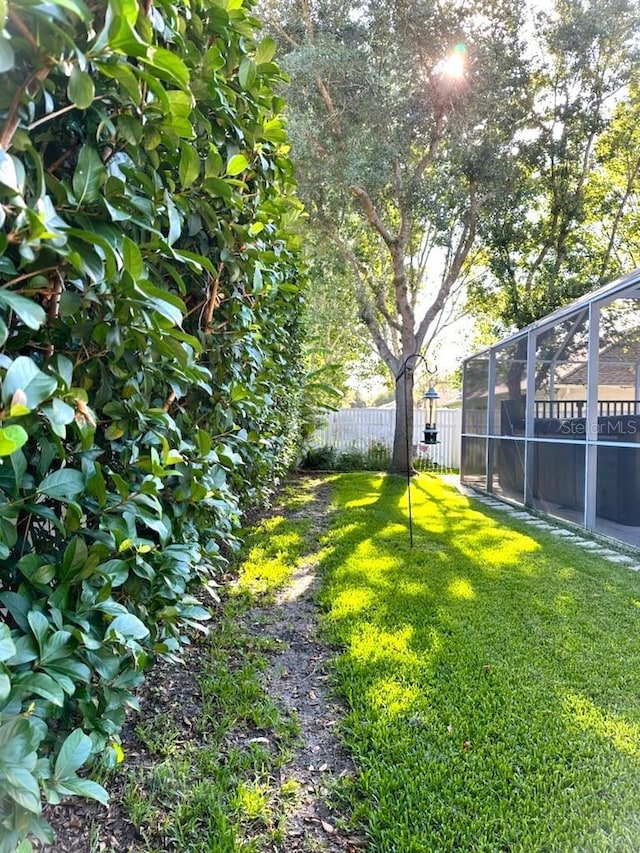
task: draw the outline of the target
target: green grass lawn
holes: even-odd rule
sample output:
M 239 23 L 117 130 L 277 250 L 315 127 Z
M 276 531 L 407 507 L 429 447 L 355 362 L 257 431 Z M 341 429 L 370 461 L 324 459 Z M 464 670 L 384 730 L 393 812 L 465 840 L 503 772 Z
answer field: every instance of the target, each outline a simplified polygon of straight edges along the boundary
M 405 480 L 372 474 L 348 474 L 333 479 L 335 514 L 325 542 L 323 599 L 328 634 L 342 650 L 335 667 L 336 684 L 351 708 L 342 730 L 360 771 L 345 792 L 376 853 L 439 853 L 443 851 L 637 853 L 640 848 L 640 576 L 461 496 L 434 476 L 422 475 L 413 481 L 414 549 L 409 548 Z

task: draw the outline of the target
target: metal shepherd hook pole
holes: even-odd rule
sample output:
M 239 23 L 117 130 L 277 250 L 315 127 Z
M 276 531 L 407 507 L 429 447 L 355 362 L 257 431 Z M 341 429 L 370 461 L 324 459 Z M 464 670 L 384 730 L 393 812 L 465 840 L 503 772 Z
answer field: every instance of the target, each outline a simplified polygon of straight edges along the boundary
M 412 510 L 411 487 L 412 463 L 411 455 L 412 437 L 409 433 L 408 416 L 408 411 L 409 403 L 413 404 L 413 394 L 410 402 L 407 386 L 407 379 L 408 373 L 413 372 L 418 361 L 422 361 L 428 374 L 432 375 L 436 373 L 436 369 L 430 371 L 425 357 L 419 353 L 412 353 L 404 361 L 400 371 L 396 377 L 396 385 L 403 377 L 405 382 L 404 397 L 405 413 L 404 411 L 405 423 L 406 451 L 407 469 L 406 473 L 407 479 L 407 491 L 410 541 L 410 547 L 413 548 L 413 525 Z

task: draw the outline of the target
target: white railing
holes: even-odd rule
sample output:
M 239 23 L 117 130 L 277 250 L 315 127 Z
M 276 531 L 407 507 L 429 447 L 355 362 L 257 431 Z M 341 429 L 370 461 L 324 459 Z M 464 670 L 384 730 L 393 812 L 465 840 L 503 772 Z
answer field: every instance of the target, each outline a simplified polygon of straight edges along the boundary
M 310 441 L 312 447 L 330 446 L 339 451 L 354 449 L 365 451 L 378 442 L 390 449 L 393 441 L 395 414 L 395 410 L 387 408 L 350 408 L 328 413 L 325 425 L 314 433 Z M 438 444 L 427 447 L 422 445 L 426 414 L 425 409 L 414 409 L 414 422 L 413 437 L 414 453 L 419 457 L 428 458 L 442 468 L 457 469 L 460 465 L 461 421 L 461 409 L 443 409 L 437 411 L 436 418 L 438 433 Z

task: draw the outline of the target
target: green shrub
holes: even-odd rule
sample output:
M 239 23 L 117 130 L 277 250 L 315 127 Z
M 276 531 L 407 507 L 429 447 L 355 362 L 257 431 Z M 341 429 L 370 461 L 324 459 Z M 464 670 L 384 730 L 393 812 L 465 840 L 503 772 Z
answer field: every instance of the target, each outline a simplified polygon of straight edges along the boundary
M 387 470 L 391 464 L 391 451 L 388 445 L 383 442 L 377 441 L 371 441 L 366 450 L 351 449 L 340 454 L 337 460 L 336 470 L 343 472 L 356 471 L 361 470 L 378 471 Z
M 201 629 L 209 614 L 189 592 L 192 581 L 208 582 L 233 541 L 241 510 L 266 492 L 296 454 L 300 379 L 298 247 L 292 232 L 299 214 L 275 85 L 281 81 L 271 38 L 259 39 L 249 0 L 179 0 L 146 6 L 130 0 L 114 0 L 88 8 L 81 0 L 54 0 L 46 5 L 19 0 L 0 6 L 4 34 L 0 38 L 0 343 L 0 579 L 7 624 L 0 626 L 0 851 L 12 851 L 27 833 L 50 836 L 39 807 L 42 791 L 50 802 L 77 793 L 104 799 L 105 791 L 75 771 L 98 757 L 113 763 L 121 757 L 118 736 L 128 708 L 136 708 L 135 690 L 156 655 L 177 656 L 188 629 Z
M 389 469 L 391 462 L 391 450 L 384 442 L 372 441 L 366 451 L 355 448 L 339 451 L 331 446 L 324 446 L 316 448 L 307 448 L 299 464 L 300 469 L 313 470 L 331 470 L 345 472 L 364 470 L 378 471 Z
M 441 471 L 442 467 L 437 463 L 433 461 L 428 457 L 415 457 L 413 461 L 414 467 L 418 472 L 427 472 L 431 471 L 436 472 Z
M 335 470 L 336 462 L 336 453 L 333 447 L 327 445 L 316 448 L 308 448 L 304 453 L 299 463 L 299 468 L 303 470 Z

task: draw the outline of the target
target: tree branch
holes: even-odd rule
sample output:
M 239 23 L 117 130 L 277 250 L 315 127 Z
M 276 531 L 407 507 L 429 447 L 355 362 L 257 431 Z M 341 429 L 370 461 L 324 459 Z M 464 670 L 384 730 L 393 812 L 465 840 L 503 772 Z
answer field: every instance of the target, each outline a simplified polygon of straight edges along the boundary
M 22 98 L 25 93 L 29 93 L 32 84 L 42 82 L 48 75 L 51 69 L 47 68 L 41 68 L 31 74 L 31 75 L 16 91 L 7 112 L 5 123 L 0 134 L 0 149 L 7 151 L 10 146 L 14 135 L 19 125 L 20 120 L 18 114 L 19 109 Z
M 338 140 L 341 142 L 343 141 L 343 136 L 337 112 L 333 103 L 329 90 L 320 76 L 321 75 L 315 75 L 315 80 L 319 91 L 328 113 L 330 123 L 335 134 Z
M 640 173 L 640 158 L 634 164 L 630 174 L 628 176 L 624 194 L 618 206 L 612 227 L 607 247 L 602 259 L 599 276 L 600 282 L 604 283 L 605 275 L 613 250 L 621 221 L 627 206 L 627 203 L 633 192 L 637 178 Z
M 38 43 L 29 29 L 14 9 L 9 9 L 7 15 L 9 19 L 22 36 L 31 46 L 36 52 L 38 49 Z
M 397 238 L 393 236 L 381 220 L 369 195 L 364 188 L 355 185 L 350 187 L 350 191 L 358 198 L 364 210 L 368 220 L 373 229 L 380 235 L 388 247 L 396 246 Z
M 430 326 L 443 307 L 448 296 L 459 277 L 462 267 L 470 252 L 475 240 L 477 223 L 478 203 L 475 184 L 471 183 L 470 188 L 470 206 L 466 221 L 452 262 L 445 274 L 435 298 L 425 313 L 416 333 L 416 348 L 420 350 Z
M 360 267 L 357 257 L 349 245 L 337 234 L 332 230 L 326 227 L 325 232 L 336 245 L 344 258 L 354 271 L 355 289 L 356 299 L 359 305 L 361 320 L 367 327 L 377 350 L 380 356 L 392 372 L 397 371 L 400 360 L 396 357 L 388 343 L 377 320 L 375 308 L 371 301 L 361 275 Z

